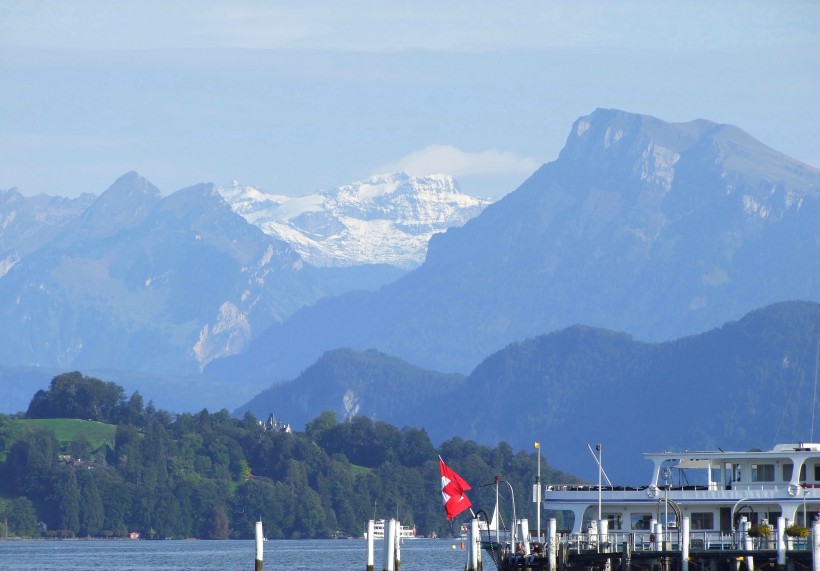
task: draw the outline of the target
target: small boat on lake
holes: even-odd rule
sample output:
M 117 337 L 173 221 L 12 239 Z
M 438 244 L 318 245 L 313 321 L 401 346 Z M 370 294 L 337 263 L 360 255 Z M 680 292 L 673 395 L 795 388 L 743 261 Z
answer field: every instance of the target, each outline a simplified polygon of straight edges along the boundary
M 373 535 L 373 539 L 376 540 L 384 539 L 385 534 L 386 522 L 384 519 L 374 520 Z M 399 525 L 399 536 L 400 540 L 411 539 L 416 539 L 416 529 L 415 525 L 411 526 L 407 526 Z M 363 535 L 364 539 L 368 539 L 366 530 Z

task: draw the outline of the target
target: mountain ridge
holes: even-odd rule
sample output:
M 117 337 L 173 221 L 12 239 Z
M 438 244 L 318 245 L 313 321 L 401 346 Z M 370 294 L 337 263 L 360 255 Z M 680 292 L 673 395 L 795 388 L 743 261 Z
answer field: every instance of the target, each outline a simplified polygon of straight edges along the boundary
M 253 337 L 273 322 L 282 321 L 301 306 L 311 305 L 323 297 L 348 291 L 375 289 L 396 278 L 405 270 L 364 257 L 358 265 L 319 267 L 307 264 L 289 242 L 270 235 L 235 211 L 214 184 L 200 183 L 163 196 L 158 188 L 134 170 L 117 178 L 104 193 L 77 198 L 25 197 L 15 190 L 0 191 L 0 312 L 8 326 L 0 334 L 0 361 L 6 367 L 37 367 L 119 371 L 128 376 L 150 373 L 174 376 L 196 375 L 210 360 L 240 352 Z M 379 223 L 423 226 L 432 233 L 459 221 L 470 212 L 447 205 L 448 192 L 470 204 L 478 201 L 459 193 L 454 179 L 445 176 L 422 178 L 394 175 L 389 189 L 383 177 L 370 179 L 370 194 L 356 191 L 351 208 L 367 211 L 369 200 L 377 200 L 374 217 L 382 215 L 400 194 L 405 216 Z M 424 257 L 423 231 L 407 250 L 384 233 L 376 240 L 384 253 L 393 250 Z M 440 200 L 425 201 L 419 181 L 441 181 Z
M 641 342 L 628 333 L 577 324 L 510 344 L 486 356 L 467 376 L 438 374 L 372 350 L 358 352 L 347 349 L 330 351 L 295 378 L 267 389 L 233 412 L 239 417 L 248 409 L 260 418 L 272 414 L 297 429 L 323 411 L 332 411 L 340 418 L 350 417 L 349 402 L 356 405 L 355 413 L 395 424 L 424 428 L 435 443 L 456 436 L 490 446 L 505 442 L 519 449 L 539 440 L 551 464 L 592 480 L 597 474 L 585 451 L 586 443 L 602 443 L 607 451 L 607 471 L 616 483 L 639 485 L 649 469 L 638 462 L 642 451 L 763 447 L 782 442 L 809 441 L 812 411 L 800 394 L 810 394 L 815 381 L 814 350 L 820 346 L 820 302 L 791 301 L 772 304 L 697 334 L 663 342 Z
M 427 368 L 466 373 L 485 355 L 510 342 L 577 323 L 628 331 L 646 340 L 664 340 L 705 329 L 759 307 L 785 299 L 820 300 L 820 193 L 820 171 L 754 143 L 740 130 L 700 120 L 680 125 L 615 110 L 598 110 L 576 121 L 560 158 L 541 167 L 517 189 L 489 206 L 463 226 L 432 236 L 423 266 L 369 295 L 326 299 L 293 315 L 285 324 L 270 326 L 243 354 L 209 364 L 208 375 L 276 379 L 292 377 L 328 349 L 344 346 L 360 349 L 376 348 Z M 601 167 L 595 172 L 571 160 L 580 132 L 591 140 L 583 143 L 607 153 L 595 160 Z M 729 168 L 739 160 L 720 149 L 757 149 L 758 154 L 744 155 L 745 163 L 762 163 L 748 176 Z M 764 179 L 759 174 L 791 172 L 791 178 Z M 784 163 L 766 164 L 764 157 L 781 157 Z M 665 134 L 658 144 L 649 136 L 657 130 Z M 620 125 L 632 125 L 634 130 L 618 134 Z

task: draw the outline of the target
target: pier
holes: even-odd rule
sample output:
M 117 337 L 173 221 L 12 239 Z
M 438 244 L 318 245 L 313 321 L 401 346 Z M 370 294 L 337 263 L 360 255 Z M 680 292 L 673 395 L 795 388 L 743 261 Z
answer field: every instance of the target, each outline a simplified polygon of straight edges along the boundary
M 690 531 L 688 518 L 683 518 L 681 529 L 646 531 L 610 532 L 599 521 L 597 531 L 563 536 L 554 531 L 554 520 L 550 520 L 549 532 L 543 543 L 530 536 L 527 541 L 517 543 L 514 550 L 510 541 L 498 541 L 485 533 L 478 542 L 499 571 L 525 570 L 536 571 L 755 571 L 755 569 L 785 571 L 820 571 L 820 523 L 815 523 L 808 537 L 796 538 L 786 536 L 784 518 L 780 518 L 769 537 L 750 537 L 748 522 L 742 522 L 739 530 L 734 532 Z

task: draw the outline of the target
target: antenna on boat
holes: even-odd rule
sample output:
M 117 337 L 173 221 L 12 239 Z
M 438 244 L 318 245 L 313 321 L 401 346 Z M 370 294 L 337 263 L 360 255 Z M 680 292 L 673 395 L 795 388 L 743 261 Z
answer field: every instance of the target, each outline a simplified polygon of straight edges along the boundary
M 820 364 L 820 336 L 817 341 L 816 356 L 815 368 L 814 391 L 814 395 L 812 403 L 813 404 L 812 409 L 811 436 L 811 442 L 814 442 L 814 425 L 816 404 L 817 396 L 818 374 L 818 367 Z
M 607 482 L 610 487 L 613 487 L 613 484 L 604 470 L 601 463 L 592 448 L 590 444 L 586 444 L 595 461 L 600 471 L 603 475 Z

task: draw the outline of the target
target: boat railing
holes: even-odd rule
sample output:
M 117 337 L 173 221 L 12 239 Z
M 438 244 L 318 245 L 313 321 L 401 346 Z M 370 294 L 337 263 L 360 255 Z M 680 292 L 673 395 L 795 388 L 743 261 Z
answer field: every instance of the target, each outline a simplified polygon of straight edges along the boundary
M 598 492 L 599 489 L 597 485 L 547 485 L 545 489 L 549 492 Z M 604 492 L 613 491 L 633 491 L 637 492 L 649 490 L 650 486 L 602 486 L 600 490 Z M 705 491 L 711 489 L 707 485 L 677 485 L 668 487 L 668 491 Z M 663 489 L 667 489 L 665 486 Z
M 627 545 L 631 552 L 670 551 L 682 551 L 681 532 L 677 530 L 666 530 L 659 536 L 648 531 L 617 531 L 604 534 L 592 533 L 571 534 L 565 537 L 563 541 L 571 553 L 610 552 L 622 552 Z M 690 532 L 689 537 L 690 551 L 728 551 L 744 549 L 744 535 L 741 531 L 729 532 L 695 530 Z M 786 542 L 786 551 L 801 551 L 809 549 L 809 540 L 805 538 L 797 538 L 787 537 Z M 753 550 L 777 550 L 776 540 L 773 536 L 768 538 L 754 538 L 752 544 Z

